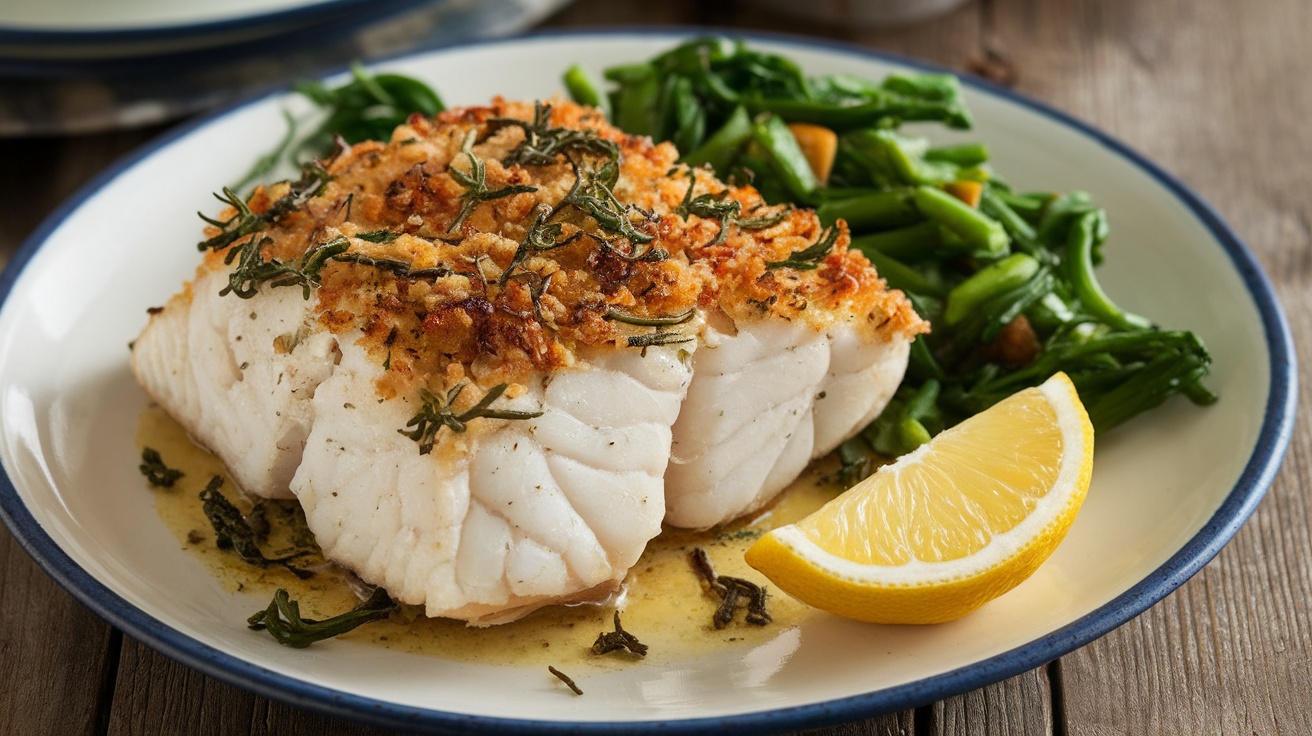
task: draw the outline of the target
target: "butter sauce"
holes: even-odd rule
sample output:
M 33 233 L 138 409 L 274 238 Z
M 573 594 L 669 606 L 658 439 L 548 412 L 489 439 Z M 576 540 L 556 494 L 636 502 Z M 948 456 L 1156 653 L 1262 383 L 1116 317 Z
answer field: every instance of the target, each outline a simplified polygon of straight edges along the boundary
M 387 620 L 368 624 L 340 638 L 379 644 L 392 649 L 455 660 L 508 665 L 555 665 L 570 671 L 620 667 L 635 661 L 669 662 L 735 646 L 756 647 L 798 625 L 813 609 L 769 587 L 768 609 L 774 621 L 765 627 L 746 624 L 741 609 L 729 626 L 716 630 L 711 619 L 720 599 L 706 590 L 688 559 L 693 547 L 705 548 L 718 573 L 764 583 L 763 577 L 744 563 L 742 554 L 763 531 L 800 519 L 837 495 L 841 489 L 826 479 L 824 468 L 812 467 L 768 508 L 753 516 L 704 533 L 668 528 L 650 543 L 618 594 L 604 603 L 545 607 L 516 622 L 477 629 L 455 620 L 426 618 L 418 607 L 407 607 Z M 143 478 L 143 492 L 154 492 L 159 517 L 184 549 L 202 562 L 224 589 L 250 597 L 252 613 L 268 604 L 276 589 L 285 587 L 306 618 L 325 618 L 348 610 L 359 601 L 355 579 L 314 553 L 296 560 L 295 565 L 316 571 L 306 581 L 279 567 L 259 568 L 216 546 L 213 531 L 202 510 L 199 492 L 214 475 L 226 476 L 222 462 L 190 441 L 183 429 L 158 406 L 149 405 L 140 416 L 136 440 L 138 448 L 153 447 L 167 465 L 185 472 L 172 488 L 150 489 Z M 265 506 L 272 532 L 264 550 L 274 557 L 302 548 L 306 540 L 294 538 L 298 529 L 305 534 L 296 501 L 278 501 Z M 589 650 L 600 632 L 613 630 L 613 611 L 619 609 L 624 627 L 650 648 L 644 660 L 624 652 L 596 656 Z M 222 492 L 246 514 L 253 506 L 231 482 L 225 482 Z

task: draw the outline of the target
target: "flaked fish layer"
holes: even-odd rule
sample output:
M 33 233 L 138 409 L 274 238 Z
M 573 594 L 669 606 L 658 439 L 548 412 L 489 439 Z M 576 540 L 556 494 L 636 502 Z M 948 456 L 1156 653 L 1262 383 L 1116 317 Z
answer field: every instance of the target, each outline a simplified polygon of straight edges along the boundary
M 543 604 L 601 597 L 615 588 L 662 523 L 706 528 L 761 507 L 805 468 L 877 415 L 901 379 L 911 338 L 925 328 L 902 294 L 887 289 L 862 254 L 849 250 L 845 226 L 824 230 L 812 212 L 766 204 L 753 188 L 724 186 L 708 172 L 679 166 L 674 148 L 621 133 L 590 109 L 559 101 L 548 107 L 496 100 L 493 105 L 413 118 L 386 142 L 363 143 L 343 150 L 307 181 L 266 187 L 220 216 L 195 279 L 153 316 L 132 351 L 133 371 L 147 392 L 228 465 L 234 480 L 250 495 L 297 497 L 326 556 L 404 602 L 480 625 L 513 619 Z M 425 445 L 415 429 L 434 397 L 455 397 Z M 494 416 L 457 421 L 487 396 Z

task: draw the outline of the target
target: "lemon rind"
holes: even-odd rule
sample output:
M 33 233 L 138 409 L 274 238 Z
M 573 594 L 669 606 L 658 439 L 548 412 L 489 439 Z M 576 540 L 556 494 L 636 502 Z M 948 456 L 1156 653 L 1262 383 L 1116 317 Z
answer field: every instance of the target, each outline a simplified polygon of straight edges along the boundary
M 1008 563 L 1048 536 L 1049 528 L 1077 510 L 1086 494 L 1091 465 L 1092 428 L 1069 380 L 1049 380 L 1037 387 L 1055 407 L 1062 442 L 1082 442 L 1085 446 L 1078 451 L 1063 451 L 1061 464 L 1053 484 L 1054 489 L 1069 489 L 1064 493 L 1049 493 L 1039 499 L 1033 511 L 1017 526 L 992 538 L 989 543 L 969 557 L 941 562 L 912 561 L 893 566 L 858 563 L 838 556 L 820 547 L 795 526 L 783 527 L 770 532 L 778 542 L 828 575 L 861 586 L 906 588 L 927 587 L 974 578 Z M 883 472 L 896 472 L 899 465 L 912 461 L 924 447 L 902 458 Z

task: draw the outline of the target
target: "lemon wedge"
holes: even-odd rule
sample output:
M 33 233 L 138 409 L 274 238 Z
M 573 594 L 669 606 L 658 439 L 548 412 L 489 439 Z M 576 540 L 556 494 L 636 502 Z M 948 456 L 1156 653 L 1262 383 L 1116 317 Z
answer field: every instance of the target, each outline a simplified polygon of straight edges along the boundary
M 1086 494 L 1092 471 L 1093 427 L 1070 379 L 1060 372 L 1039 386 L 1023 390 L 943 433 L 857 484 L 804 519 L 764 534 L 746 553 L 746 561 L 784 591 L 813 606 L 849 618 L 878 623 L 938 623 L 960 618 L 1027 579 L 1067 535 Z

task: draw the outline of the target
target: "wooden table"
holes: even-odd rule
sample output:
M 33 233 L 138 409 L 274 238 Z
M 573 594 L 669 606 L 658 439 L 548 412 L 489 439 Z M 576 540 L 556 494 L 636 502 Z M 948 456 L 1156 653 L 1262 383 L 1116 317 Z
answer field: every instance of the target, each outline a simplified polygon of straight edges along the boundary
M 1312 89 L 1311 3 L 1306 0 L 973 0 L 947 16 L 900 29 L 871 31 L 828 27 L 756 10 L 750 2 L 582 0 L 547 21 L 553 27 L 662 23 L 782 30 L 850 41 L 990 76 L 1098 126 L 1165 166 L 1212 203 L 1254 250 L 1286 307 L 1304 364 L 1312 327 Z M 827 734 L 1312 734 L 1312 502 L 1312 429 L 1304 413 L 1281 472 L 1256 514 L 1216 559 L 1179 590 L 1118 630 L 1043 667 L 991 686 L 911 710 L 821 731 Z M 0 734 L 378 734 L 376 730 L 291 707 L 227 685 L 179 665 L 108 626 L 58 587 L 35 565 L 6 531 L 0 531 Z M 61 199 L 115 158 L 159 133 L 159 128 L 74 138 L 0 140 L 0 257 L 7 258 Z

